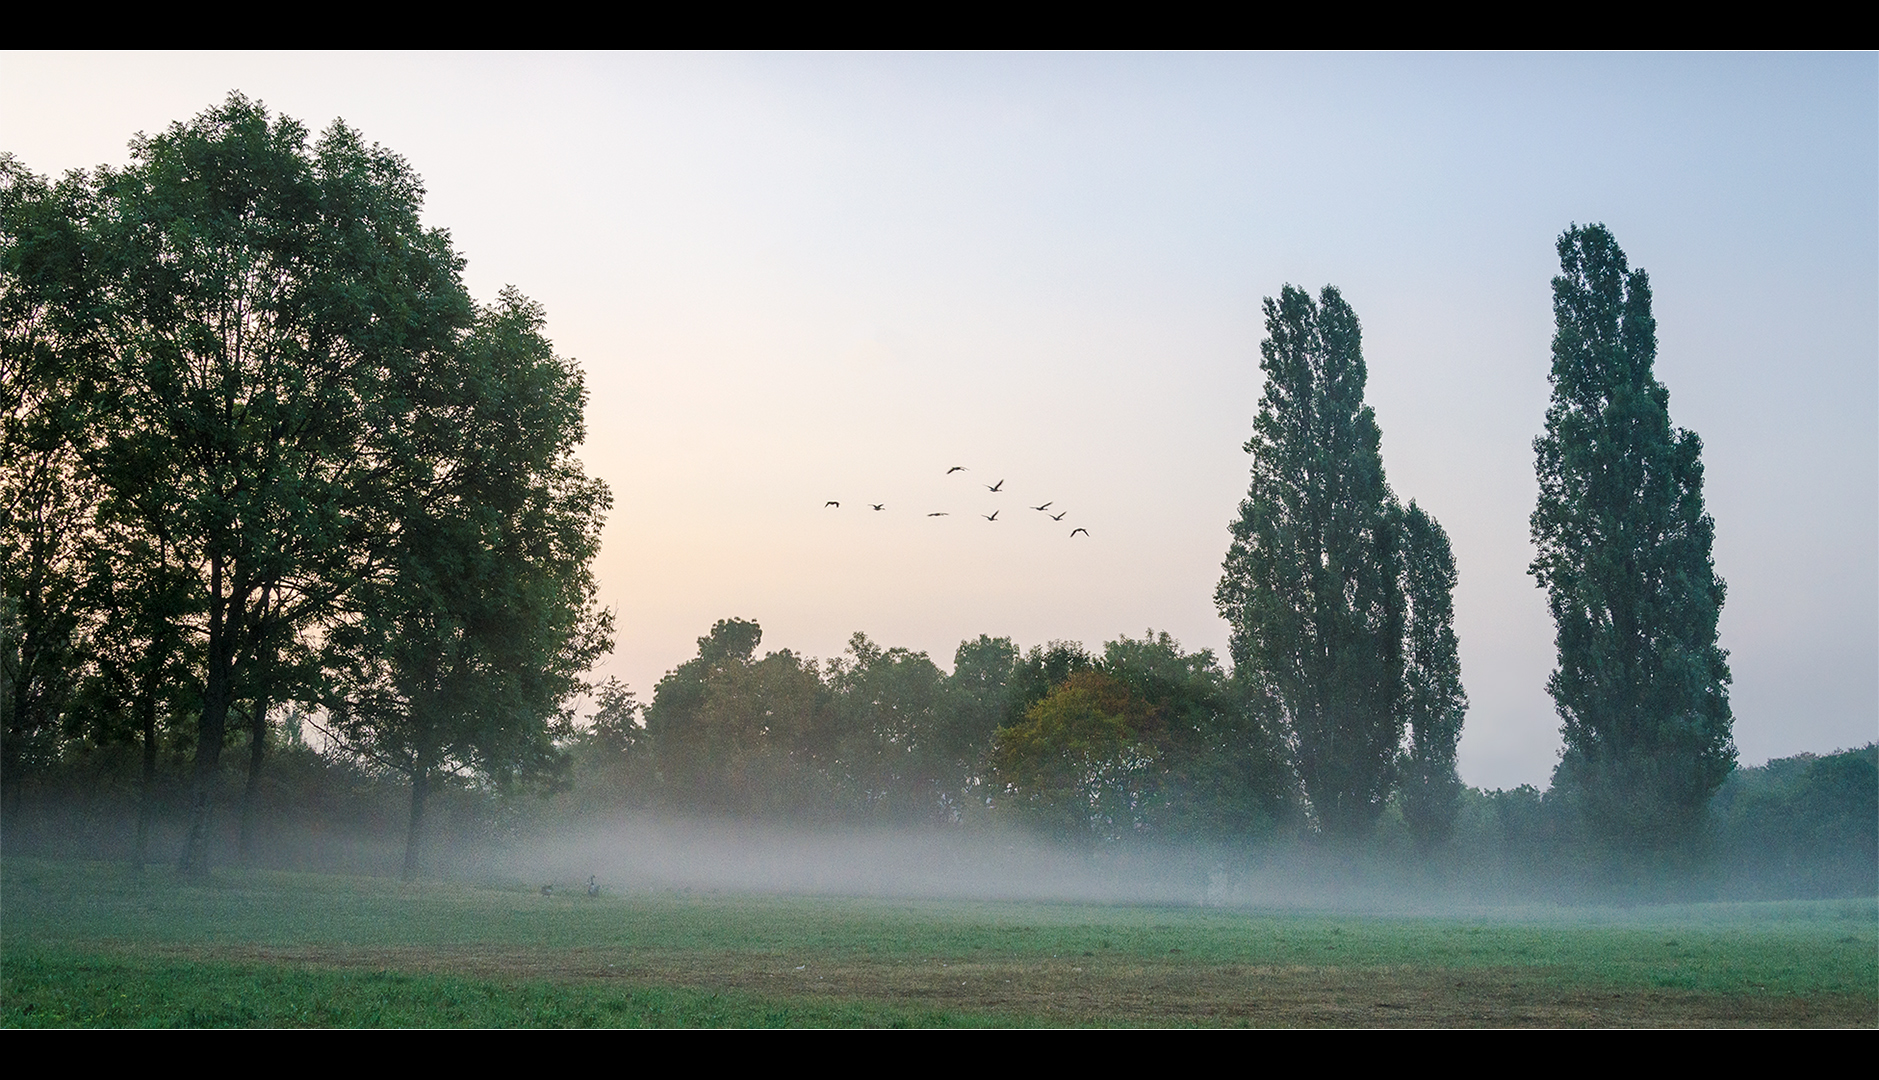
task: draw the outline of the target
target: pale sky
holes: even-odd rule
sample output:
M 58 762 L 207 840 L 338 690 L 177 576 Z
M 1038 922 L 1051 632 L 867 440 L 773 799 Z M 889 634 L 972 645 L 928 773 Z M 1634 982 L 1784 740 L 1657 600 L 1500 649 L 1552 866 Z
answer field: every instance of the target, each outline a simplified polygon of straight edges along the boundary
M 1874 55 L 304 55 L 0 54 L 0 146 L 40 174 L 127 161 L 126 143 L 241 92 L 320 131 L 337 117 L 407 158 L 427 183 L 427 223 L 449 229 L 480 300 L 510 283 L 545 305 L 557 350 L 581 362 L 591 394 L 584 462 L 616 495 L 598 571 L 620 632 L 606 668 L 645 695 L 719 617 L 758 619 L 766 647 L 832 657 L 856 630 L 949 663 L 957 642 L 982 633 L 1089 644 L 1152 628 L 1224 654 L 1228 633 L 1211 600 L 1249 463 L 1241 451 L 1260 392 L 1261 299 L 1286 285 L 1340 287 L 1360 317 L 1389 482 L 1446 526 L 1460 567 L 1456 620 L 1471 707 L 1461 747 L 1462 778 L 1478 786 L 1545 785 L 1559 750 L 1558 722 L 1543 686 L 1555 659 L 1544 597 L 1527 574 L 1534 453 L 1547 399 L 1554 241 L 1571 223 L 1604 222 L 1652 281 L 1672 422 L 1703 437 L 1741 760 L 1829 751 L 1879 739 L 1879 62 Z

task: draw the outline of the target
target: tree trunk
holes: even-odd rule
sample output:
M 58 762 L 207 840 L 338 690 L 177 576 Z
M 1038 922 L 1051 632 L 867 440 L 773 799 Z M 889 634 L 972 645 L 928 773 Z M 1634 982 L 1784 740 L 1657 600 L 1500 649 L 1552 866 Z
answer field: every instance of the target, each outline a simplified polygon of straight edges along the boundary
M 406 881 L 414 880 L 418 872 L 423 820 L 431 779 L 427 768 L 420 766 L 413 771 L 411 808 L 402 877 Z
M 212 563 L 211 605 L 205 690 L 192 775 L 190 818 L 179 870 L 184 876 L 199 879 L 207 877 L 209 866 L 210 825 L 214 791 L 218 778 L 219 758 L 225 740 L 226 722 L 233 689 L 234 639 L 239 621 L 239 602 L 234 596 L 224 602 L 221 592 L 224 563 L 219 558 Z
M 140 707 L 142 715 L 142 765 L 133 867 L 139 874 L 143 871 L 148 855 L 149 833 L 154 814 L 156 766 L 158 757 L 155 727 L 156 702 L 154 692 L 146 692 Z
M 252 862 L 252 844 L 254 809 L 259 778 L 263 764 L 268 726 L 266 720 L 269 702 L 265 696 L 252 703 L 253 713 L 251 724 L 251 750 L 247 777 L 242 800 L 238 848 L 238 859 L 243 866 Z

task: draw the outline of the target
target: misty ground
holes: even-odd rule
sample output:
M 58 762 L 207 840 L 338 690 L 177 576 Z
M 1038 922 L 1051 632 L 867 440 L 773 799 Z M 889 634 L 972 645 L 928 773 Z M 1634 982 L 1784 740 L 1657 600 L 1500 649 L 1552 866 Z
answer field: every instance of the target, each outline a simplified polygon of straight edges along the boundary
M 533 878 L 405 885 L 381 878 L 220 869 L 206 885 L 185 884 L 163 869 L 137 875 L 119 865 L 9 856 L 0 867 L 0 1014 L 6 1026 L 693 1026 L 1192 1025 L 1215 1026 L 1879 1026 L 1879 905 L 1871 899 L 1633 906 L 1479 906 L 1413 914 L 1266 903 L 1204 906 L 1197 901 L 1128 902 L 758 893 L 704 885 L 608 885 L 594 898 L 565 878 L 546 896 Z

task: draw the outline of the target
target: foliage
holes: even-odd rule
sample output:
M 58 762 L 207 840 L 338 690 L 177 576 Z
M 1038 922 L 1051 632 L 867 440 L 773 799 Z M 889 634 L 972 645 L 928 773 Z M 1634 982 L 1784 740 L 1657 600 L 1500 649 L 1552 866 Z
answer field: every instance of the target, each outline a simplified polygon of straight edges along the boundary
M 1146 830 L 1155 790 L 1164 726 L 1158 711 L 1131 693 L 1126 683 L 1097 670 L 1077 671 L 1026 712 L 1023 722 L 1000 729 L 993 753 L 994 772 L 1001 790 L 1000 804 L 1058 837 L 1086 842 L 1114 841 Z
M 1648 276 L 1630 268 L 1610 231 L 1595 225 L 1571 228 L 1558 239 L 1562 273 L 1553 280 L 1556 326 L 1545 434 L 1535 441 L 1540 495 L 1530 523 L 1538 552 L 1530 571 L 1547 594 L 1557 629 L 1558 666 L 1547 684 L 1562 722 L 1565 747 L 1554 784 L 1577 792 L 1590 827 L 1607 842 L 1631 852 L 1662 852 L 1687 846 L 1701 820 L 1702 809 L 1735 763 L 1726 655 L 1717 645 L 1717 622 L 1725 591 L 1711 560 L 1714 523 L 1704 510 L 1700 439 L 1670 425 L 1667 390 L 1652 374 L 1657 342 Z
M 1718 861 L 1721 880 L 1733 895 L 1787 897 L 1879 896 L 1879 743 L 1828 755 L 1805 754 L 1734 771 L 1718 791 L 1711 808 L 1712 848 Z
M 571 720 L 569 701 L 587 688 L 582 676 L 610 645 L 610 617 L 596 607 L 592 565 L 609 496 L 604 485 L 583 475 L 572 451 L 582 438 L 583 389 L 578 369 L 556 357 L 541 332 L 542 310 L 510 290 L 483 312 L 461 345 L 416 371 L 406 396 L 412 405 L 384 515 L 393 538 L 382 569 L 358 582 L 348 596 L 349 615 L 327 631 L 329 730 L 350 748 L 412 778 L 413 802 L 406 874 L 415 873 L 424 798 L 435 775 L 467 772 L 493 781 L 500 789 L 557 776 L 567 763 L 556 741 Z
M 1446 590 L 1453 587 L 1453 565 L 1439 527 L 1419 510 L 1404 514 L 1385 481 L 1374 411 L 1362 401 L 1366 377 L 1358 318 L 1336 289 L 1327 285 L 1316 302 L 1304 291 L 1286 285 L 1277 301 L 1265 300 L 1267 335 L 1261 346 L 1265 388 L 1246 449 L 1253 459 L 1250 488 L 1236 521 L 1215 602 L 1230 625 L 1233 659 L 1252 699 L 1268 703 L 1280 716 L 1313 818 L 1324 833 L 1349 839 L 1368 833 L 1397 785 L 1404 730 L 1417 722 L 1410 755 L 1421 832 L 1440 836 L 1451 805 L 1453 747 L 1463 709 Z
M 1186 654 L 1169 634 L 1149 632 L 1138 640 L 1124 636 L 1105 644 L 1101 670 L 1122 682 L 1161 718 L 1163 727 L 1159 782 L 1152 815 L 1153 827 L 1163 835 L 1239 843 L 1269 836 L 1292 821 L 1296 805 L 1295 785 L 1273 715 L 1221 669 L 1210 649 Z
M 831 701 L 818 665 L 785 650 L 753 658 L 762 633 L 758 623 L 739 619 L 717 621 L 709 635 L 698 639 L 699 655 L 661 678 L 646 714 L 646 735 L 651 744 L 662 798 L 675 807 L 714 814 L 797 817 L 826 816 L 834 804 L 830 766 L 835 756 L 836 724 Z
M 1447 839 L 1453 827 L 1462 785 L 1456 767 L 1456 753 L 1468 701 L 1461 684 L 1458 641 L 1453 630 L 1453 591 L 1458 580 L 1447 536 L 1439 524 L 1412 501 L 1401 519 L 1407 611 L 1404 662 L 1404 717 L 1410 733 L 1410 744 L 1399 767 L 1399 795 L 1403 813 L 1413 835 L 1425 850 Z
M 132 164 L 45 183 L 8 158 L 0 160 L 4 420 L 0 422 L 0 572 L 9 782 L 62 715 L 92 738 L 141 739 L 148 787 L 159 719 L 185 710 L 194 741 L 192 819 L 182 865 L 200 874 L 231 716 L 248 734 L 251 802 L 274 708 L 288 702 L 333 704 L 333 729 L 355 749 L 405 763 L 413 775 L 465 767 L 498 782 L 537 771 L 556 757 L 548 732 L 587 663 L 605 646 L 606 615 L 593 609 L 590 564 L 607 493 L 572 461 L 584 399 L 578 373 L 540 337 L 541 310 L 511 292 L 480 313 L 470 302 L 447 233 L 421 226 L 422 185 L 404 161 L 337 122 L 320 137 L 235 93 L 220 106 L 132 144 Z
M 924 653 L 900 648 L 881 649 L 862 633 L 853 634 L 846 655 L 829 663 L 825 680 L 836 701 L 841 770 L 863 819 L 879 821 L 950 821 L 959 814 L 958 793 L 963 783 L 947 753 L 943 717 L 945 677 Z

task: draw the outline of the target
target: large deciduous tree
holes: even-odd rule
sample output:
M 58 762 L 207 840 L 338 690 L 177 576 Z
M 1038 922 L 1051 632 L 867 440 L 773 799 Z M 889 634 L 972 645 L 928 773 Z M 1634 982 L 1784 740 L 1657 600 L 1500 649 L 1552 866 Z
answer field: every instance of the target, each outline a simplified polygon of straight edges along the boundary
M 565 763 L 556 738 L 568 732 L 568 705 L 595 659 L 610 647 L 610 616 L 596 606 L 592 566 L 609 497 L 605 484 L 585 476 L 573 451 L 583 437 L 584 390 L 578 368 L 556 356 L 541 331 L 541 308 L 506 289 L 498 303 L 482 310 L 466 340 L 417 370 L 407 386 L 410 411 L 397 436 L 405 444 L 395 482 L 384 490 L 385 522 L 392 538 L 384 568 L 357 583 L 346 598 L 347 614 L 328 630 L 331 730 L 349 747 L 410 778 L 412 787 L 404 876 L 419 872 L 427 798 L 440 777 L 468 772 L 502 787 L 556 776 Z
M 1439 530 L 1408 528 L 1427 515 L 1405 515 L 1386 484 L 1374 411 L 1363 401 L 1367 376 L 1357 316 L 1335 288 L 1325 287 L 1318 300 L 1289 285 L 1265 304 L 1267 335 L 1261 346 L 1265 388 L 1245 450 L 1253 457 L 1251 484 L 1236 521 L 1215 602 L 1230 625 L 1234 666 L 1252 700 L 1271 702 L 1279 712 L 1312 816 L 1325 834 L 1349 838 L 1368 832 L 1396 788 L 1403 735 L 1412 718 L 1410 675 L 1426 663 L 1454 663 L 1453 650 L 1411 652 L 1423 638 L 1439 644 L 1449 624 L 1448 607 L 1431 596 L 1416 600 L 1414 589 L 1452 584 L 1452 565 Z M 1453 764 L 1453 740 L 1459 731 L 1459 673 L 1458 668 L 1420 680 L 1453 690 L 1419 724 L 1412 760 Z
M 155 483 L 167 491 L 154 505 L 195 579 L 194 608 L 204 667 L 184 870 L 205 872 L 215 780 L 232 708 L 245 696 L 258 720 L 280 695 L 278 651 L 298 631 L 320 622 L 382 552 L 382 503 L 401 448 L 386 441 L 401 427 L 410 370 L 429 354 L 454 347 L 472 312 L 447 235 L 420 225 L 421 185 L 404 162 L 337 123 L 310 147 L 305 128 L 235 94 L 221 106 L 135 143 L 129 168 L 97 172 L 95 209 L 81 225 L 80 253 L 93 276 L 81 335 L 96 412 L 109 429 L 89 460 L 114 501 L 128 506 Z
M 1703 506 L 1701 442 L 1695 433 L 1671 427 L 1667 390 L 1653 375 L 1657 341 L 1648 276 L 1633 269 L 1605 226 L 1569 228 L 1557 241 L 1562 273 L 1553 279 L 1555 331 L 1545 434 L 1535 441 L 1540 495 L 1530 524 L 1538 554 L 1530 570 L 1547 595 L 1557 629 L 1558 667 L 1547 683 L 1561 719 L 1565 745 L 1555 786 L 1577 795 L 1593 830 L 1625 850 L 1672 850 L 1688 839 L 1709 799 L 1735 764 L 1726 654 L 1717 644 L 1717 624 L 1725 593 L 1710 556 L 1715 525 Z

